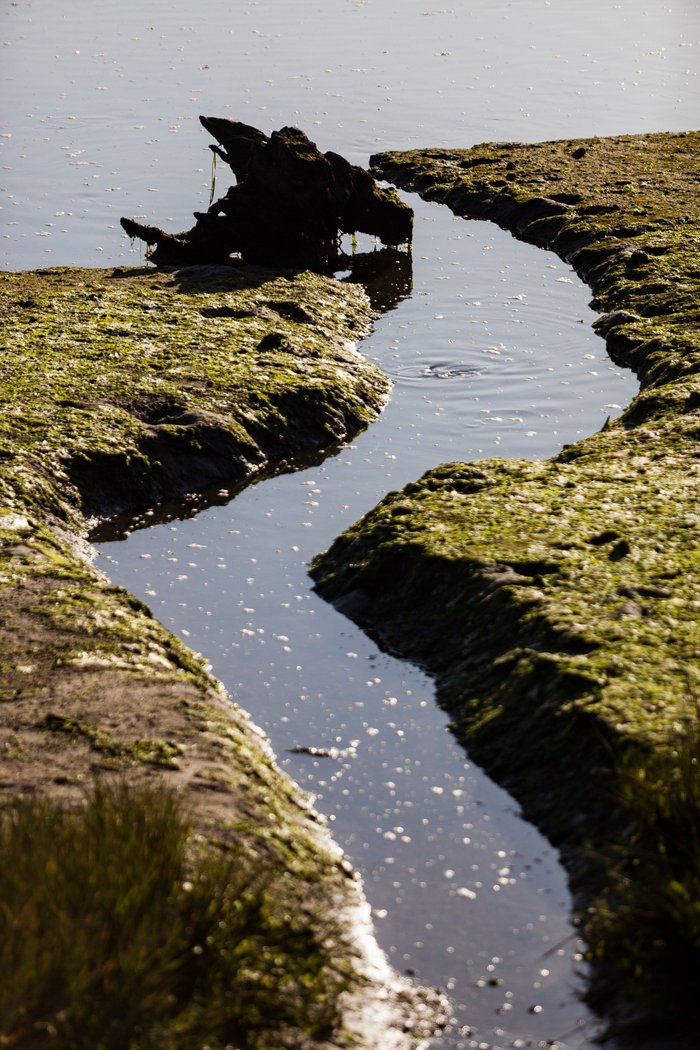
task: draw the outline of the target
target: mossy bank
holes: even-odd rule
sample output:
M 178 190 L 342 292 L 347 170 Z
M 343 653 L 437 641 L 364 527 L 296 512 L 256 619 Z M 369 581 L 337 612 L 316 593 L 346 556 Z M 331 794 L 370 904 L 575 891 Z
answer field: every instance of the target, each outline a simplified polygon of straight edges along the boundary
M 175 996 L 163 993 L 164 1011 L 148 1030 L 142 1014 L 136 1029 L 125 1031 L 123 1002 L 108 1018 L 118 1026 L 111 1042 L 101 1013 L 88 1019 L 103 1035 L 89 1034 L 83 979 L 94 963 L 78 961 L 74 1006 L 61 999 L 36 1004 L 18 984 L 9 983 L 1 1000 L 0 1046 L 170 1046 L 190 1050 L 187 1033 L 205 1031 L 207 1045 L 256 1047 L 368 1045 L 411 1046 L 436 1012 L 396 979 L 375 947 L 361 888 L 301 792 L 278 770 L 262 736 L 209 675 L 205 664 L 164 629 L 141 603 L 107 582 L 82 555 L 90 518 L 138 510 L 198 488 L 239 483 L 304 451 L 326 449 L 361 428 L 377 414 L 387 397 L 387 380 L 356 353 L 355 342 L 369 328 L 371 312 L 362 289 L 306 273 L 272 274 L 252 267 L 198 268 L 177 271 L 60 269 L 1 274 L 0 575 L 2 674 L 0 681 L 0 785 L 5 801 L 21 796 L 79 808 L 94 782 L 124 784 L 147 804 L 153 789 L 173 790 L 182 801 L 190 887 L 202 887 L 200 852 L 235 853 L 255 914 L 264 915 L 259 952 L 247 955 L 233 995 L 252 982 L 271 996 L 252 1002 L 242 1029 L 204 1015 L 199 988 L 185 1015 L 173 1016 Z M 17 953 L 30 953 L 29 904 L 14 917 L 6 908 L 2 936 L 17 935 Z M 55 840 L 85 842 L 67 818 L 21 809 L 20 818 L 67 829 Z M 103 1010 L 115 985 L 114 960 L 108 959 L 95 1011 Z M 18 840 L 3 831 L 3 849 Z M 206 956 L 208 939 L 191 949 Z
M 699 588 L 700 380 L 700 133 L 686 133 L 526 144 L 494 143 L 463 150 L 429 149 L 373 157 L 374 173 L 429 199 L 445 203 L 459 215 L 491 219 L 528 241 L 552 250 L 572 265 L 593 290 L 596 326 L 614 360 L 635 370 L 642 390 L 620 419 L 545 462 L 496 460 L 442 465 L 384 501 L 317 560 L 313 569 L 318 589 L 397 652 L 420 662 L 437 676 L 439 701 L 452 713 L 455 733 L 561 848 L 577 893 L 592 966 L 590 1000 L 637 1044 L 653 1035 L 695 1046 L 699 1020 L 696 991 L 700 968 Z

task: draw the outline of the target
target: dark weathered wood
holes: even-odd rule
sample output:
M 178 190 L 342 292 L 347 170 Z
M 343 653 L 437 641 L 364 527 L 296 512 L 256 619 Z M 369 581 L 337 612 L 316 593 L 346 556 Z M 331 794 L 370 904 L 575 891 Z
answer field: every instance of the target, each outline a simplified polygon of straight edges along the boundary
M 246 124 L 221 118 L 199 117 L 203 127 L 218 141 L 210 149 L 229 165 L 238 181 L 205 212 L 195 212 L 196 225 L 189 231 L 176 234 L 123 217 L 120 223 L 129 236 L 141 238 L 150 246 L 149 256 L 154 262 L 167 265 L 229 262 L 234 257 L 264 265 L 301 266 L 329 272 L 337 262 L 339 233 L 362 232 L 378 236 L 386 245 L 398 245 L 411 240 L 413 213 L 391 189 L 380 188 L 368 172 L 333 152 L 324 153 L 299 129 L 287 126 L 269 136 Z

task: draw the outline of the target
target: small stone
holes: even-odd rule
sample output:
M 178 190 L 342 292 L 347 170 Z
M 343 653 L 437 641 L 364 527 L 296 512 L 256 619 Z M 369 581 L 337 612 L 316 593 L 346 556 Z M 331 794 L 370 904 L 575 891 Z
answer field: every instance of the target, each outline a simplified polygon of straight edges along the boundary
M 630 554 L 631 550 L 630 544 L 626 540 L 622 539 L 611 549 L 608 556 L 610 560 L 615 562 L 621 560 Z

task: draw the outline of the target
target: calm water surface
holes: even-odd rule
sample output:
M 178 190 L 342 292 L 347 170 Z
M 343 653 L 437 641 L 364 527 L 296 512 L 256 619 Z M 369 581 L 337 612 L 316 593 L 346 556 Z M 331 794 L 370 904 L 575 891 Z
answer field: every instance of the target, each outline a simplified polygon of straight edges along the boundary
M 101 543 L 99 563 L 112 579 L 145 598 L 159 617 L 206 657 L 234 696 L 268 732 L 284 768 L 310 791 L 364 878 L 380 940 L 397 967 L 451 992 L 456 1020 L 437 1047 L 510 1047 L 554 1040 L 567 1047 L 589 1046 L 596 1028 L 577 998 L 579 960 L 568 919 L 571 901 L 554 851 L 519 817 L 513 801 L 470 763 L 448 732 L 430 681 L 410 665 L 391 659 L 309 589 L 307 561 L 385 494 L 439 462 L 495 455 L 545 457 L 618 413 L 637 389 L 631 378 L 612 366 L 590 328 L 587 289 L 556 257 L 519 243 L 488 224 L 466 223 L 411 197 L 416 213 L 412 293 L 380 318 L 362 350 L 394 378 L 393 399 L 377 424 L 319 466 L 264 481 L 229 500 L 222 490 L 208 510 L 132 532 L 127 542 Z M 141 261 L 117 226 L 124 213 L 177 230 L 191 225 L 191 211 L 207 205 L 212 171 L 198 112 L 241 119 L 267 129 L 298 123 L 321 145 L 363 164 L 376 149 L 692 128 L 697 119 L 698 4 L 561 0 L 494 0 L 434 7 L 419 0 L 302 0 L 134 2 L 19 0 L 0 9 L 2 266 L 7 270 L 53 264 L 108 265 Z M 329 759 L 292 752 L 298 746 L 335 749 Z
M 197 117 L 200 112 L 243 120 L 267 131 L 289 124 L 300 124 L 321 145 L 362 164 L 376 150 L 430 145 L 465 146 L 488 140 L 538 140 L 562 137 L 689 129 L 698 124 L 700 5 L 692 0 L 450 0 L 233 0 L 119 0 L 69 0 L 5 0 L 0 6 L 0 177 L 4 225 L 0 265 L 11 270 L 49 262 L 104 265 L 128 259 L 128 243 L 118 227 L 118 216 L 132 213 L 179 230 L 191 225 L 191 212 L 208 204 L 210 157 Z

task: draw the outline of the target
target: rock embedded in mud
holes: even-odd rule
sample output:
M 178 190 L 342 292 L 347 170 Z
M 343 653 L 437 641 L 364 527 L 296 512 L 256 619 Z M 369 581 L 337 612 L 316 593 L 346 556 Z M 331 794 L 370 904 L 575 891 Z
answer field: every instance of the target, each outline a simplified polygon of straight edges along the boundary
M 413 214 L 411 208 L 401 202 L 394 190 L 381 188 L 367 171 L 332 152 L 323 153 L 301 130 L 289 126 L 268 135 L 243 123 L 220 118 L 199 117 L 202 124 L 219 143 L 209 148 L 231 168 L 237 182 L 205 212 L 195 212 L 196 224 L 190 231 L 175 234 L 122 217 L 121 224 L 128 236 L 140 238 L 149 245 L 149 258 L 155 263 L 175 266 L 204 263 L 229 263 L 234 255 L 245 261 L 269 266 L 302 267 L 330 273 L 339 258 L 338 234 L 360 232 L 378 236 L 386 245 L 398 245 L 411 241 Z

